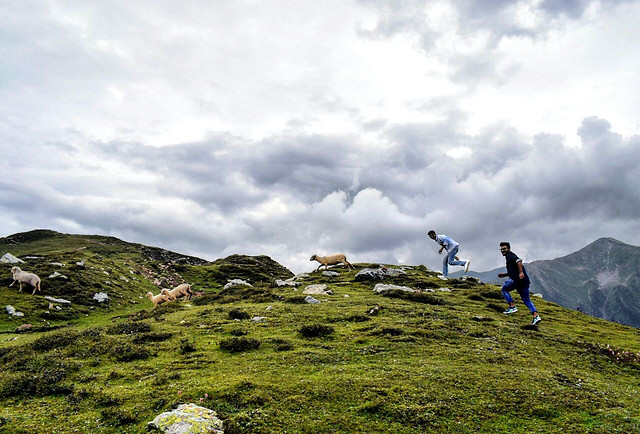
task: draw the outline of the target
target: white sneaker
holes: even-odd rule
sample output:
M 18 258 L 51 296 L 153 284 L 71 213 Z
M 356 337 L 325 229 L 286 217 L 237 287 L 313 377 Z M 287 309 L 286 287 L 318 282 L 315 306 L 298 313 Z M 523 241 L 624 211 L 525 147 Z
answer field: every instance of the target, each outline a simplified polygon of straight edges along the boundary
M 468 272 L 470 264 L 470 260 L 467 260 L 465 264 L 464 270 L 466 274 Z

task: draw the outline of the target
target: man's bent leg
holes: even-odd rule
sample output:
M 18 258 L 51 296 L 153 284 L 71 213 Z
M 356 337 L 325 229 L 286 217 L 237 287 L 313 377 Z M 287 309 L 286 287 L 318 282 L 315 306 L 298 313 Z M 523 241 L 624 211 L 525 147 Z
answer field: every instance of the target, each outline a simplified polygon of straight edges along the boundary
M 537 311 L 534 304 L 533 303 L 530 299 L 529 286 L 525 286 L 527 287 L 517 289 L 524 303 L 530 311 L 532 313 L 536 312 Z
M 459 248 L 460 247 L 456 246 L 449 252 L 447 256 L 449 266 L 450 265 L 458 265 L 463 266 L 467 263 L 464 261 L 455 260 L 455 258 Z

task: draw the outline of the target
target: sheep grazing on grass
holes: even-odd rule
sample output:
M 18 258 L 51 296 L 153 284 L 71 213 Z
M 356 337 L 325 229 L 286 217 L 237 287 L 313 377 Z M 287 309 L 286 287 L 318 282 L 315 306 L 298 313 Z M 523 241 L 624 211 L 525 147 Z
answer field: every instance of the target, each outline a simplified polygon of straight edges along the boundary
M 334 265 L 342 263 L 349 269 L 355 269 L 347 260 L 345 254 L 337 254 L 326 256 L 319 256 L 315 254 L 311 256 L 310 261 L 318 261 L 320 264 L 315 271 L 319 270 L 321 266 L 325 265 L 325 270 L 327 270 L 329 265 Z
M 28 284 L 34 287 L 33 294 L 37 291 L 41 291 L 41 280 L 36 274 L 22 271 L 19 267 L 15 266 L 11 268 L 11 272 L 14 280 L 9 286 L 12 286 L 17 280 L 19 284 L 19 290 L 22 291 L 22 283 Z
M 171 301 L 167 296 L 163 294 L 153 295 L 152 292 L 146 292 L 146 297 L 150 299 L 153 303 L 155 308 L 159 304 Z
M 172 301 L 176 300 L 178 297 L 183 296 L 188 300 L 193 296 L 193 292 L 191 290 L 191 285 L 184 283 L 170 290 L 168 288 L 164 288 L 161 290 L 161 294 L 165 295 Z

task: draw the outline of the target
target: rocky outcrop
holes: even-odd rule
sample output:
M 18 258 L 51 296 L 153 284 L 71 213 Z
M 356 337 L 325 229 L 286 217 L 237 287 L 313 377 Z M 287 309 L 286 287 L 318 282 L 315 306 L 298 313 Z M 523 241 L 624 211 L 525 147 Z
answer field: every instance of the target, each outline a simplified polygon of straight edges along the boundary
M 327 290 L 327 285 L 323 284 L 318 284 L 316 285 L 310 285 L 306 287 L 303 291 L 303 294 L 312 295 L 332 295 L 333 291 Z
M 416 292 L 416 290 L 408 287 L 406 286 L 401 286 L 389 284 L 385 284 L 380 283 L 376 284 L 373 290 L 376 293 L 380 294 L 396 290 L 408 292 Z
M 24 261 L 16 257 L 9 253 L 4 254 L 0 259 L 0 263 L 12 263 L 10 264 L 24 263 Z
M 241 279 L 231 279 L 224 287 L 224 289 L 228 289 L 234 287 L 240 287 L 244 286 L 249 287 L 253 287 L 253 285 L 252 285 L 246 281 Z
M 393 268 L 381 267 L 379 268 L 367 268 L 363 269 L 357 273 L 354 279 L 357 281 L 380 280 L 383 280 L 387 277 L 393 277 L 402 276 L 408 274 L 404 270 L 397 268 Z

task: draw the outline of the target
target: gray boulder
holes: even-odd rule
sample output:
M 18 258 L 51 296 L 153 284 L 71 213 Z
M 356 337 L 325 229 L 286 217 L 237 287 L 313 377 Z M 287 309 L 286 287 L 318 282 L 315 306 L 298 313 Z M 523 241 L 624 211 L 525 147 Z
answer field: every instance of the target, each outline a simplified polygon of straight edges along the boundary
M 246 281 L 241 279 L 232 279 L 234 280 L 229 280 L 227 284 L 224 287 L 224 289 L 228 289 L 234 287 L 244 286 L 249 287 L 253 287 L 253 285 L 252 285 Z
M 177 434 L 210 433 L 224 434 L 223 423 L 217 416 L 216 412 L 207 408 L 201 407 L 194 404 L 182 404 L 176 409 L 169 412 L 165 412 L 157 416 L 153 421 L 148 423 L 147 427 L 149 431 L 153 430 L 157 430 L 164 433 Z
M 19 317 L 23 317 L 24 315 L 24 313 L 17 311 L 13 306 L 9 305 L 7 305 L 6 308 L 8 314 L 12 316 Z
M 68 279 L 67 276 L 63 275 L 56 271 L 47 277 L 51 278 L 55 278 Z
M 340 273 L 333 271 L 323 271 L 322 274 L 323 276 L 330 277 L 335 277 L 340 276 Z
M 72 303 L 68 300 L 63 299 L 59 298 L 55 298 L 50 296 L 45 296 L 44 299 L 51 301 L 55 303 L 66 304 L 70 304 Z
M 108 302 L 109 300 L 109 295 L 103 292 L 99 292 L 94 294 L 92 299 L 98 301 L 98 303 Z
M 379 268 L 366 268 L 357 273 L 355 277 L 355 281 L 378 280 L 383 280 L 387 277 L 396 277 L 408 274 L 403 269 L 397 268 L 393 268 L 381 267 Z
M 275 283 L 277 287 L 289 286 L 294 288 L 302 284 L 303 283 L 293 280 L 295 278 L 291 278 L 286 280 L 276 279 Z
M 0 263 L 12 263 L 10 264 L 24 263 L 24 261 L 16 257 L 9 253 L 4 254 L 0 259 Z
M 417 291 L 413 289 L 405 286 L 401 286 L 389 284 L 384 284 L 378 283 L 380 284 L 376 284 L 373 290 L 375 293 L 379 293 L 379 294 L 392 291 L 397 290 L 408 292 L 415 292 Z
M 302 292 L 303 294 L 314 295 L 327 295 L 327 285 L 323 284 L 318 284 L 316 285 L 310 285 L 305 288 Z
M 320 301 L 309 295 L 304 299 L 306 303 L 313 304 L 317 304 L 321 303 Z

